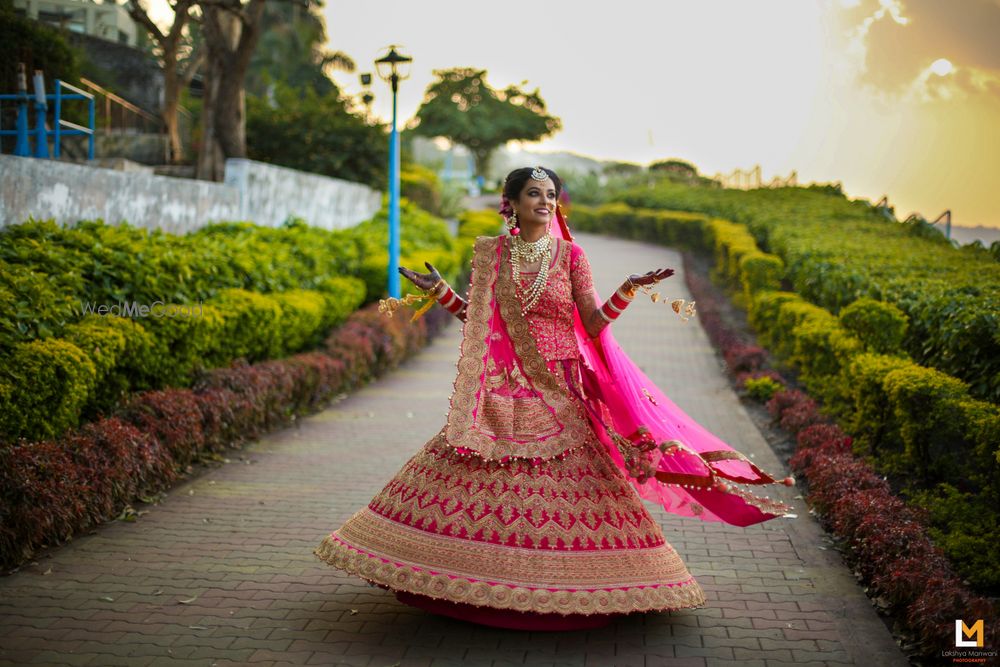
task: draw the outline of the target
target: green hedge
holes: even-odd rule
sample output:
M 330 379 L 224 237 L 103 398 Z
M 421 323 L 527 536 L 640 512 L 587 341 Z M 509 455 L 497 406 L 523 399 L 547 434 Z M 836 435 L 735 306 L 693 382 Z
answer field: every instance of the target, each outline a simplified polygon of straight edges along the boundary
M 968 382 L 974 396 L 1000 403 L 1000 265 L 988 251 L 972 246 L 954 248 L 938 231 L 924 223 L 898 223 L 864 200 L 849 201 L 835 188 L 783 188 L 746 191 L 692 187 L 664 182 L 653 188 L 639 188 L 621 195 L 624 202 L 636 208 L 636 225 L 653 209 L 693 211 L 745 224 L 761 248 L 781 258 L 786 266 L 784 277 L 797 294 L 835 314 L 863 296 L 894 305 L 908 317 L 908 327 L 899 347 L 885 352 L 904 352 L 922 365 L 933 367 Z
M 674 211 L 665 211 L 634 209 L 624 204 L 618 203 L 592 207 L 574 205 L 568 215 L 568 223 L 573 231 L 610 233 L 623 238 L 664 243 L 668 245 L 681 245 L 698 250 L 711 251 L 713 241 L 711 235 L 707 233 L 707 218 L 703 215 Z
M 897 305 L 865 297 L 846 304 L 838 316 L 793 292 L 781 291 L 782 259 L 759 250 L 746 226 L 701 215 L 637 209 L 630 224 L 627 207 L 619 203 L 594 209 L 574 208 L 574 228 L 712 252 L 715 262 L 713 272 L 745 305 L 759 341 L 783 363 L 795 369 L 810 393 L 824 400 L 824 408 L 855 436 L 855 453 L 868 458 L 879 472 L 892 476 L 905 497 L 928 511 L 933 536 L 963 576 L 981 588 L 994 589 L 1000 585 L 1000 528 L 996 522 L 1000 505 L 1000 406 L 974 397 L 967 382 L 913 361 L 899 343 L 907 335 L 909 315 Z
M 32 221 L 5 229 L 0 236 L 0 440 L 52 438 L 83 421 L 108 412 L 130 391 L 188 386 L 203 369 L 225 366 L 241 356 L 251 362 L 286 356 L 317 345 L 328 332 L 362 304 L 383 295 L 387 281 L 387 217 L 385 209 L 372 219 L 347 230 L 325 231 L 294 220 L 277 229 L 247 223 L 214 223 L 184 237 L 91 220 L 66 229 L 49 222 Z M 464 252 L 442 221 L 404 200 L 401 212 L 401 264 L 419 267 L 430 260 L 452 281 L 457 275 Z M 121 305 L 155 306 L 149 315 L 94 313 L 102 304 L 114 312 Z

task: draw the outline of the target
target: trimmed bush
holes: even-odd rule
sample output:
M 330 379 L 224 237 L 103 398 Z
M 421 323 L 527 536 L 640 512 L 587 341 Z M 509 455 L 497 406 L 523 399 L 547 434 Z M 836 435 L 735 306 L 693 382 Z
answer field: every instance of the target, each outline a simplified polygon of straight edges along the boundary
M 753 399 L 760 402 L 766 402 L 770 400 L 776 392 L 784 390 L 784 385 L 770 377 L 759 377 L 745 380 L 744 386 L 749 396 Z
M 907 331 L 909 317 L 901 310 L 892 304 L 865 297 L 853 302 L 841 310 L 839 317 L 841 325 L 863 342 L 870 351 L 885 354 L 899 353 Z
M 19 438 L 52 437 L 86 419 L 109 412 L 132 391 L 188 386 L 198 372 L 244 357 L 254 361 L 286 355 L 321 344 L 323 337 L 361 304 L 382 296 L 386 282 L 386 212 L 349 230 L 325 231 L 293 219 L 278 229 L 243 223 L 217 223 L 183 236 L 88 220 L 67 229 L 48 221 L 32 221 L 0 230 L 0 444 Z M 405 201 L 402 208 L 402 264 L 419 267 L 430 260 L 450 280 L 456 280 L 465 248 L 459 248 L 443 221 Z M 70 370 L 36 376 L 24 366 L 25 343 L 59 340 L 74 344 L 90 359 L 92 378 L 81 383 Z M 73 353 L 57 364 L 71 370 L 78 362 Z M 39 379 L 58 383 L 50 387 L 38 387 Z M 35 391 L 38 400 L 23 397 Z M 58 405 L 54 415 L 46 405 Z
M 166 389 L 136 394 L 113 416 L 88 425 L 57 440 L 21 441 L 0 449 L 0 566 L 11 568 L 32 557 L 38 548 L 62 543 L 91 525 L 116 517 L 131 502 L 171 486 L 193 462 L 290 422 L 295 416 L 314 411 L 338 395 L 391 368 L 426 342 L 429 336 L 453 316 L 436 308 L 415 323 L 400 315 L 388 319 L 371 306 L 355 313 L 324 341 L 323 347 L 336 353 L 313 352 L 251 365 L 244 360 L 199 375 L 193 389 Z
M 4 385 L 11 388 L 0 393 L 0 430 L 5 433 L 19 433 L 29 438 L 38 439 L 51 437 L 77 424 L 81 411 L 89 400 L 97 379 L 97 371 L 94 364 L 80 348 L 64 340 L 49 339 L 16 345 L 3 370 Z

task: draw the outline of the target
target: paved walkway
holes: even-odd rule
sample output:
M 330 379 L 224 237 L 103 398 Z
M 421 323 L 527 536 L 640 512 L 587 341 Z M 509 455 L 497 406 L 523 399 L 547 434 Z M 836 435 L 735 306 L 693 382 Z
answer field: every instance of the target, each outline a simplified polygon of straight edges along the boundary
M 232 454 L 232 462 L 177 488 L 134 523 L 113 523 L 79 538 L 0 582 L 0 665 L 187 665 L 286 664 L 383 666 L 500 665 L 690 666 L 907 665 L 890 635 L 794 490 L 779 488 L 776 494 L 797 506 L 798 516 L 743 529 L 655 512 L 667 535 L 707 592 L 708 608 L 622 619 L 599 631 L 546 634 L 492 630 L 432 616 L 398 603 L 390 593 L 369 586 L 318 561 L 311 553 L 322 537 L 368 501 L 386 481 L 443 423 L 457 356 L 460 328 L 454 327 L 400 369 L 323 412 Z M 683 409 L 773 473 L 785 473 L 730 389 L 706 337 L 695 321 L 683 323 L 664 305 L 638 300 L 615 326 L 619 342 Z M 666 284 L 669 297 L 686 297 L 679 254 L 668 249 L 582 235 L 578 240 L 589 253 L 599 291 L 607 295 L 627 270 L 641 272 L 660 266 L 674 267 L 679 273 Z

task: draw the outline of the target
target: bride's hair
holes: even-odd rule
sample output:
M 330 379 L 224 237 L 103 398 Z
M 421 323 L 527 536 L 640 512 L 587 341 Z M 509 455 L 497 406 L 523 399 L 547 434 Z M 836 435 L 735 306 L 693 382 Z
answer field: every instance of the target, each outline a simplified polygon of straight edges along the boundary
M 534 167 L 525 167 L 516 169 L 509 173 L 505 180 L 502 195 L 510 201 L 517 200 L 527 181 L 530 180 Z M 558 199 L 561 193 L 563 185 L 561 180 L 554 170 L 542 167 L 554 184 L 556 192 L 556 198 Z

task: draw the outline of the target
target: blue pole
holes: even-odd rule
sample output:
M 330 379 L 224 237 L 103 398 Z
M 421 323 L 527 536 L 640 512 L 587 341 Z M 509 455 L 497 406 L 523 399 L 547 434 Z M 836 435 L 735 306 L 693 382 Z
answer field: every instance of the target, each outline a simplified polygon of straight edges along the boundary
M 28 108 L 28 96 L 25 91 L 19 92 L 18 107 L 18 112 L 16 122 L 17 137 L 14 152 L 15 156 L 29 157 L 31 153 L 29 141 L 28 122 L 29 109 Z
M 400 277 L 398 272 L 400 244 L 399 195 L 399 140 L 397 128 L 397 80 L 394 73 L 392 84 L 393 92 L 392 126 L 390 142 L 390 191 L 388 291 L 390 297 L 400 298 Z
M 56 159 L 60 157 L 61 147 L 61 79 L 55 79 L 55 91 L 54 102 L 55 108 L 53 155 Z
M 89 131 L 88 146 L 88 160 L 94 160 L 94 141 L 95 119 L 95 102 L 93 96 L 91 96 L 88 101 L 88 120 L 90 132 Z
M 34 77 L 36 120 L 35 133 L 36 135 L 34 157 L 49 159 L 48 142 L 48 137 L 46 129 L 46 114 L 47 106 L 44 89 L 44 81 L 40 70 L 37 70 Z
M 23 63 L 18 63 L 18 112 L 16 122 L 16 142 L 14 151 L 14 155 L 24 157 L 30 157 L 30 147 L 28 135 L 28 115 L 29 115 L 26 71 Z

